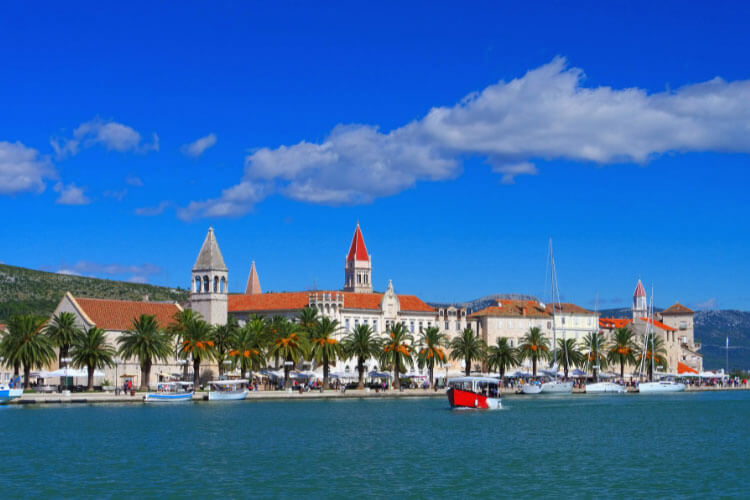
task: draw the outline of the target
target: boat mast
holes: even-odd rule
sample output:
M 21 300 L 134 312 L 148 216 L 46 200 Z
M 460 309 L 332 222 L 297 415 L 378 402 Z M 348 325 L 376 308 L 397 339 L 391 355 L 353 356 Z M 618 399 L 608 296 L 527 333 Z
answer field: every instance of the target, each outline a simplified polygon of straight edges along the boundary
M 555 371 L 555 379 L 557 379 L 556 339 L 556 322 L 557 310 L 561 311 L 559 288 L 556 276 L 556 267 L 554 259 L 554 254 L 553 249 L 552 240 L 550 237 L 549 242 L 550 265 L 551 275 L 551 292 L 553 319 L 553 368 Z M 569 365 L 567 349 L 567 345 L 565 343 L 566 336 L 564 326 L 562 329 L 565 352 L 565 362 L 567 367 Z M 556 296 L 558 300 L 554 300 Z
M 650 316 L 651 314 L 649 325 L 650 325 L 651 337 L 652 348 L 651 353 L 651 369 L 652 367 L 650 381 L 653 381 L 654 376 L 655 364 L 654 366 L 655 350 L 654 328 L 653 325 L 653 304 L 654 300 L 653 295 L 653 283 L 651 288 L 650 307 Z

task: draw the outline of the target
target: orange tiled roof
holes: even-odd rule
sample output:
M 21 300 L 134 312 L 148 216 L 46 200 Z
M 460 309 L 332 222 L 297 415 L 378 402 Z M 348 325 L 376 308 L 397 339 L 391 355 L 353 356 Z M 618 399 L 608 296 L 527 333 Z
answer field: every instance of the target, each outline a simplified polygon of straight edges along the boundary
M 678 361 L 678 374 L 691 373 L 696 374 L 700 373 L 698 371 L 683 363 Z
M 97 327 L 107 330 L 117 330 L 124 331 L 130 329 L 134 319 L 138 318 L 141 314 L 154 315 L 161 327 L 165 327 L 172 323 L 174 314 L 180 310 L 179 306 L 173 303 L 127 301 L 87 298 L 73 298 L 83 311 L 94 323 Z
M 358 222 L 357 224 L 350 248 L 347 257 L 347 262 L 352 260 L 365 261 L 369 260 L 369 258 L 360 227 Z
M 662 314 L 694 314 L 694 311 L 686 307 L 681 304 L 677 302 L 662 312 Z
M 269 293 L 257 295 L 235 294 L 230 294 L 228 298 L 228 308 L 229 312 L 251 311 L 285 311 L 302 309 L 308 305 L 310 294 L 317 294 L 326 293 L 343 295 L 345 309 L 379 310 L 383 293 L 360 293 L 333 291 L 316 291 L 314 292 L 295 292 Z M 400 305 L 400 310 L 408 312 L 435 312 L 433 308 L 414 295 L 397 295 Z
M 519 300 L 501 299 L 497 301 L 498 306 L 491 306 L 471 314 L 469 317 L 491 316 L 506 317 L 519 317 L 542 318 L 550 317 L 552 315 L 537 302 L 532 300 Z
M 599 324 L 600 328 L 610 329 L 619 328 L 623 328 L 633 321 L 631 319 L 611 318 L 599 318 Z
M 643 317 L 639 318 L 644 322 L 651 323 L 655 326 L 665 331 L 676 331 L 677 329 L 660 322 L 655 320 L 650 320 L 647 318 Z
M 556 312 L 572 314 L 583 314 L 594 315 L 595 313 L 579 306 L 571 303 L 562 303 L 558 304 L 554 304 L 555 310 Z M 553 304 L 547 304 L 546 308 L 547 312 L 552 313 Z

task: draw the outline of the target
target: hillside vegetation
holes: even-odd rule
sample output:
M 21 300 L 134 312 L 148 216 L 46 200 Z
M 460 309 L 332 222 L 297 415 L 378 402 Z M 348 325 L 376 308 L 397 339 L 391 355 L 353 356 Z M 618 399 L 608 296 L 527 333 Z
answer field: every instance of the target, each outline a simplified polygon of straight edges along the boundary
M 185 302 L 189 296 L 189 291 L 158 286 L 60 274 L 40 271 L 0 264 L 0 322 L 5 322 L 12 314 L 29 313 L 46 316 L 52 313 L 67 290 L 76 296 L 129 300 L 142 300 L 147 294 L 152 301 L 170 301 Z

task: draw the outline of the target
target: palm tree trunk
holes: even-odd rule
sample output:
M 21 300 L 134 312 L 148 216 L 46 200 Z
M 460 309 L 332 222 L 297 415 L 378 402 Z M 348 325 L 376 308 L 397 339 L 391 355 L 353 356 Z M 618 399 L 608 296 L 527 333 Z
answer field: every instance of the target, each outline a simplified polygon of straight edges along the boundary
M 187 362 L 187 358 L 184 360 L 186 361 L 184 365 L 183 366 L 183 378 L 182 376 L 183 381 L 187 381 L 189 374 L 189 367 Z
M 362 358 L 360 358 L 362 357 L 358 358 L 358 365 L 357 367 L 359 375 L 358 384 L 358 390 L 360 390 L 364 389 L 364 362 Z
M 469 357 L 465 358 L 465 376 L 469 376 L 470 375 L 471 367 L 471 358 L 467 358 Z
M 398 356 L 395 356 L 394 365 L 394 380 L 392 386 L 393 384 L 394 389 L 399 389 L 400 385 L 400 371 L 399 360 Z M 399 353 L 394 353 L 394 355 L 395 355 Z
M 431 365 L 429 368 L 429 374 L 430 386 L 431 388 L 434 387 L 434 382 L 433 371 L 434 367 Z
M 141 363 L 141 382 L 140 391 L 148 391 L 149 387 L 150 378 L 151 364 L 150 360 Z
M 620 364 L 621 366 L 621 379 L 624 379 L 624 362 L 621 358 Z
M 16 362 L 13 364 L 14 372 L 14 377 L 18 377 L 20 369 L 20 363 Z
M 26 365 L 25 362 L 23 366 L 24 376 L 24 389 L 29 389 L 30 387 L 30 379 L 31 365 Z
M 93 391 L 93 386 L 94 370 L 94 366 L 88 365 L 87 368 L 88 368 L 87 379 L 87 390 L 89 391 Z
M 290 387 L 290 380 L 289 378 L 290 366 L 285 363 L 284 366 L 284 388 L 286 389 Z M 286 361 L 291 361 L 291 358 L 290 360 L 288 356 Z
M 537 362 L 536 358 L 534 358 L 532 359 L 533 371 L 533 377 L 536 377 L 537 373 Z
M 324 389 L 329 389 L 329 365 L 328 360 L 326 355 L 324 353 L 323 364 L 323 374 L 324 378 L 323 382 L 324 386 Z
M 194 390 L 198 390 L 199 386 L 200 376 L 200 357 L 194 357 L 193 361 L 194 373 L 193 381 L 194 383 Z
M 223 360 L 224 362 L 223 356 L 217 356 L 218 370 L 218 375 L 220 379 L 224 374 L 224 365 Z

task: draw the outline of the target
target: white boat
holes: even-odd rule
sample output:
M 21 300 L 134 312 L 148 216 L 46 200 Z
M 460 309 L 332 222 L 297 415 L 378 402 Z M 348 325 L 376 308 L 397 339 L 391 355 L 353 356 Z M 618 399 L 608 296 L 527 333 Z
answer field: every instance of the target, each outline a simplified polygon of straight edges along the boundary
M 168 403 L 187 402 L 192 401 L 194 393 L 192 382 L 163 382 L 158 384 L 156 393 L 150 393 L 144 396 L 144 402 L 155 403 Z
M 209 386 L 208 401 L 241 400 L 245 399 L 249 392 L 248 387 L 249 380 L 245 379 L 241 379 L 237 380 L 219 380 L 209 382 Z
M 5 404 L 9 402 L 14 399 L 21 397 L 23 393 L 23 388 L 15 387 L 15 384 L 11 385 L 5 384 L 0 384 L 0 404 Z
M 685 390 L 686 388 L 685 384 L 669 380 L 663 380 L 665 381 L 647 382 L 643 382 L 638 385 L 639 393 L 643 394 L 646 393 L 662 393 L 681 392 Z
M 626 391 L 625 387 L 619 384 L 612 382 L 595 382 L 597 383 L 586 384 L 585 389 L 587 394 L 610 393 L 625 393 Z
M 541 394 L 572 394 L 573 385 L 573 381 L 550 380 L 550 381 L 542 383 L 541 388 Z
M 521 390 L 522 393 L 532 395 L 541 393 L 542 387 L 540 383 L 526 383 L 522 385 Z

